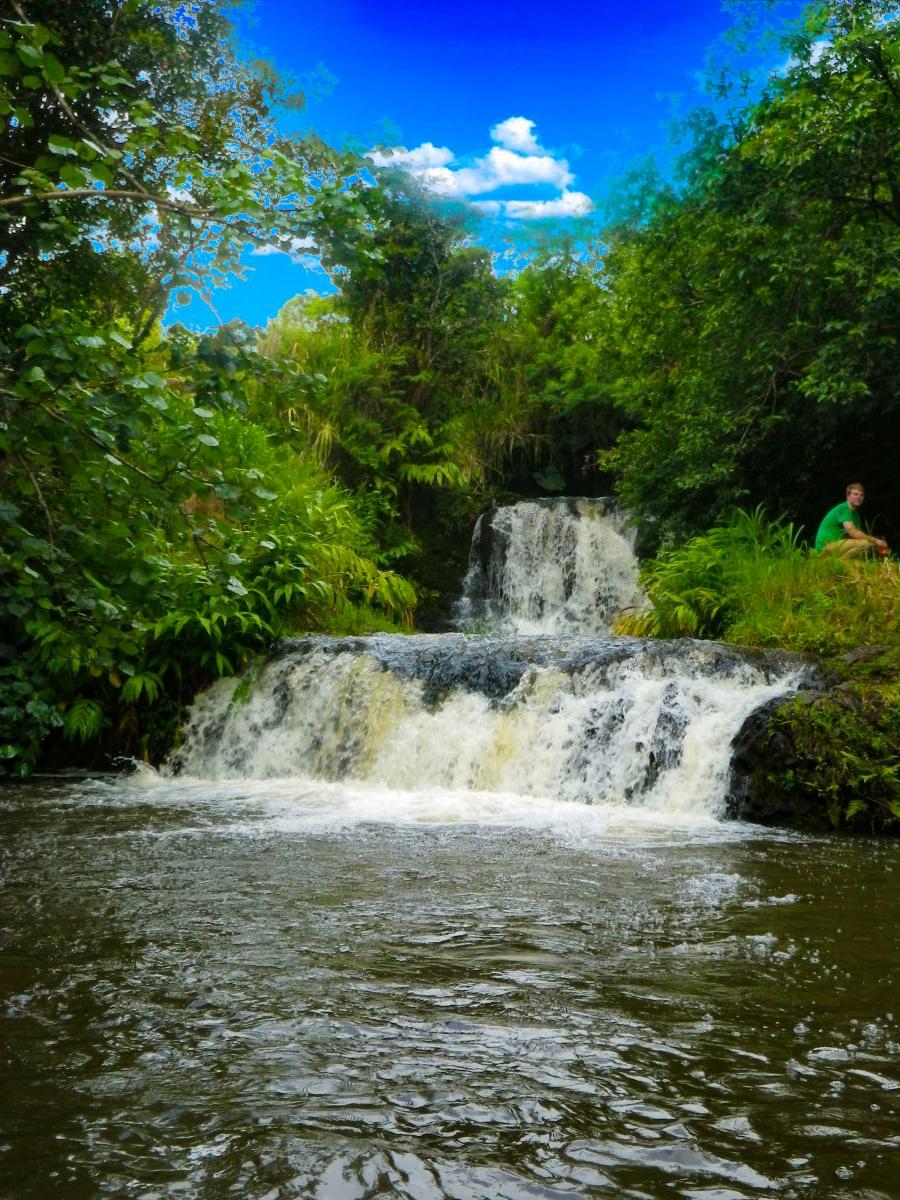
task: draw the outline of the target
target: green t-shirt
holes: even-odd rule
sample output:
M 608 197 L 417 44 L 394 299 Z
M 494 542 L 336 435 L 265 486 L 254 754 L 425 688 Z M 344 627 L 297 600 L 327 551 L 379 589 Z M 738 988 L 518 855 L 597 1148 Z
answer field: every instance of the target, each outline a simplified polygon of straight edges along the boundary
M 861 528 L 858 514 L 846 501 L 837 505 L 826 514 L 821 523 L 815 539 L 815 548 L 820 551 L 827 543 L 841 540 L 847 535 L 842 525 L 849 520 L 857 529 Z

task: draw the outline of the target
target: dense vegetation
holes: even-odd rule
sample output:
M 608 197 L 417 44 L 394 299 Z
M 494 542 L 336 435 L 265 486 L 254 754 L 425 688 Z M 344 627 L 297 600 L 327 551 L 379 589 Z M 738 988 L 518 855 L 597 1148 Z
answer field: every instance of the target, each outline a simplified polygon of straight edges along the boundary
M 429 623 L 461 572 L 467 531 L 477 510 L 492 497 L 616 489 L 652 526 L 667 555 L 647 570 L 654 610 L 640 618 L 647 632 L 711 635 L 830 654 L 864 643 L 896 644 L 896 573 L 808 560 L 799 543 L 852 476 L 864 479 L 887 538 L 896 530 L 900 485 L 892 454 L 900 437 L 900 26 L 887 0 L 825 0 L 784 36 L 784 69 L 741 109 L 694 114 L 694 139 L 674 184 L 656 184 L 591 246 L 552 245 L 519 274 L 499 277 L 459 211 L 438 205 L 405 176 L 373 169 L 313 138 L 281 135 L 278 111 L 300 102 L 268 64 L 242 59 L 220 3 L 84 1 L 76 6 L 17 0 L 0 28 L 0 278 L 5 302 L 0 313 L 0 523 L 0 766 L 23 776 L 39 762 L 121 753 L 160 758 L 174 738 L 183 704 L 210 678 L 239 669 L 284 631 L 365 629 Z M 173 296 L 210 289 L 238 266 L 247 244 L 291 245 L 313 243 L 338 290 L 332 297 L 297 297 L 260 332 L 237 324 L 207 336 L 160 324 Z M 791 515 L 791 528 L 731 511 L 760 504 Z
M 770 519 L 760 507 L 752 513 L 736 509 L 725 522 L 643 564 L 642 575 L 648 601 L 646 609 L 620 617 L 618 632 L 640 636 L 717 638 L 742 645 L 787 649 L 816 657 L 830 686 L 782 705 L 769 722 L 768 739 L 778 747 L 755 781 L 770 807 L 791 812 L 791 795 L 808 794 L 799 807 L 807 824 L 871 830 L 900 825 L 900 571 L 895 561 L 845 561 L 808 552 L 792 523 Z
M 786 42 L 791 59 L 782 73 L 771 78 L 759 102 L 734 114 L 729 124 L 697 118 L 697 144 L 684 162 L 684 189 L 655 195 L 644 223 L 613 233 L 606 265 L 621 333 L 616 368 L 632 398 L 635 426 L 607 456 L 626 498 L 680 533 L 706 528 L 736 504 L 765 502 L 810 524 L 842 496 L 847 481 L 863 476 L 881 511 L 896 515 L 900 495 L 894 453 L 900 431 L 897 342 L 900 316 L 900 36 L 894 5 L 876 0 L 839 0 L 810 7 L 805 24 Z
M 312 206 L 285 203 L 283 197 L 315 195 L 325 209 L 348 167 L 323 145 L 280 140 L 271 117 L 281 88 L 265 64 L 243 64 L 232 49 L 228 25 L 215 5 L 84 3 L 67 8 L 36 1 L 0 30 L 0 105 L 7 144 L 0 162 L 4 304 L 0 318 L 4 476 L 0 505 L 4 531 L 0 561 L 0 755 L 12 773 L 27 774 L 40 753 L 72 755 L 53 735 L 123 753 L 158 756 L 170 743 L 181 706 L 199 684 L 240 667 L 283 629 L 331 626 L 381 611 L 382 619 L 403 619 L 414 602 L 413 588 L 374 562 L 377 548 L 364 516 L 304 448 L 278 436 L 249 399 L 264 388 L 269 366 L 235 330 L 201 338 L 176 330 L 164 338 L 158 324 L 171 292 L 191 283 L 203 287 L 234 266 L 245 242 L 302 236 Z

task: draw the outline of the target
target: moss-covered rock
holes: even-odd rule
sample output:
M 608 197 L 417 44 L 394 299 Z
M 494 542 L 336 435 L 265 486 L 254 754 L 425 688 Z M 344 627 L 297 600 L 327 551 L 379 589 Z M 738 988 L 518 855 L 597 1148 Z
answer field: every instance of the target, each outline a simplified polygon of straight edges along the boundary
M 900 677 L 886 664 L 879 668 L 883 648 L 875 647 L 848 655 L 819 691 L 805 691 L 787 701 L 775 702 L 750 716 L 735 742 L 729 816 L 758 823 L 814 830 L 842 829 L 900 834 Z

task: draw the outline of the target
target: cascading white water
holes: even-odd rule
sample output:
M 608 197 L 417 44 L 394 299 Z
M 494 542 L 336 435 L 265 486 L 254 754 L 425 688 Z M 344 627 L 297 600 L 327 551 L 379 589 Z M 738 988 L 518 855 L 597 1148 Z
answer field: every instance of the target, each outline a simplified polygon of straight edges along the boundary
M 497 639 L 436 635 L 432 636 L 300 640 L 267 665 L 245 699 L 234 699 L 235 681 L 224 681 L 198 698 L 175 771 L 208 778 L 304 777 L 357 780 L 395 789 L 466 789 L 610 806 L 634 806 L 662 813 L 712 817 L 722 814 L 733 738 L 751 711 L 792 687 L 796 665 L 760 655 L 754 663 L 718 644 L 641 642 L 631 639 Z
M 615 615 L 641 601 L 634 550 L 634 527 L 610 499 L 561 498 L 553 500 L 530 501 L 489 511 L 481 516 L 473 537 L 471 561 L 455 622 L 460 629 L 522 634 L 608 633 Z
M 518 798 L 516 802 L 589 805 L 663 819 L 713 820 L 727 810 L 733 741 L 748 717 L 764 704 L 797 688 L 805 669 L 781 655 L 747 652 L 713 643 L 644 641 L 610 636 L 609 627 L 617 612 L 640 601 L 632 529 L 611 500 L 534 501 L 489 511 L 478 522 L 458 625 L 465 630 L 489 628 L 494 634 L 379 635 L 366 638 L 306 638 L 281 643 L 252 684 L 225 680 L 197 698 L 181 749 L 168 765 L 170 773 L 210 779 L 296 779 L 346 782 L 386 794 L 385 819 L 399 795 L 423 797 L 430 789 L 458 797 Z M 458 802 L 459 812 L 472 811 L 469 799 Z

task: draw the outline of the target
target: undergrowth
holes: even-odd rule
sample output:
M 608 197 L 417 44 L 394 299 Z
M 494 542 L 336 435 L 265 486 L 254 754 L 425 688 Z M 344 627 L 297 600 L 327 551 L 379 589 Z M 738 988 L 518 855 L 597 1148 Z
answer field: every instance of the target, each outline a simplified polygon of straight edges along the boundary
M 808 552 L 791 523 L 770 519 L 761 507 L 751 512 L 736 510 L 727 522 L 645 564 L 641 571 L 647 606 L 620 618 L 615 632 L 637 636 L 714 638 L 741 645 L 788 650 L 816 657 L 834 686 L 812 700 L 802 697 L 779 708 L 770 728 L 788 737 L 794 757 L 766 774 L 764 785 L 774 790 L 813 793 L 821 803 L 822 823 L 845 828 L 900 831 L 900 563 L 893 560 L 845 561 Z

